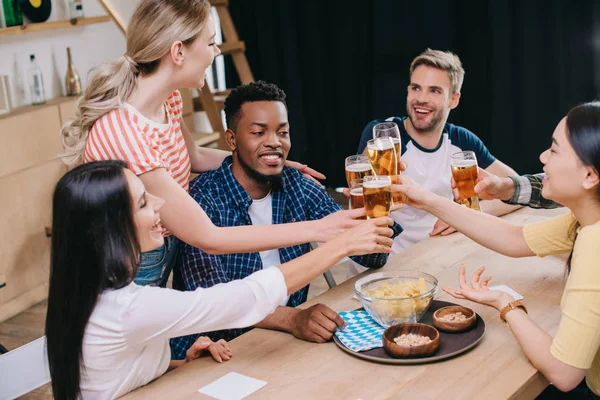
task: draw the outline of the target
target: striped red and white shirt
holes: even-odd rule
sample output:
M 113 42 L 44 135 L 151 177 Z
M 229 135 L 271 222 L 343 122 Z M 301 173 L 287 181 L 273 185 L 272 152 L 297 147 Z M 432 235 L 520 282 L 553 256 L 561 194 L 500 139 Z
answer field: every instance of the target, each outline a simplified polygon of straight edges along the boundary
M 180 92 L 176 91 L 165 101 L 165 106 L 168 122 L 164 124 L 158 123 L 145 117 L 130 104 L 124 103 L 123 107 L 114 110 L 103 116 L 96 121 L 89 132 L 84 156 L 84 162 L 104 160 L 124 160 L 129 164 L 129 168 L 137 175 L 159 168 L 164 168 L 171 176 L 185 191 L 189 191 L 189 179 L 191 171 L 191 163 L 181 128 L 182 100 Z

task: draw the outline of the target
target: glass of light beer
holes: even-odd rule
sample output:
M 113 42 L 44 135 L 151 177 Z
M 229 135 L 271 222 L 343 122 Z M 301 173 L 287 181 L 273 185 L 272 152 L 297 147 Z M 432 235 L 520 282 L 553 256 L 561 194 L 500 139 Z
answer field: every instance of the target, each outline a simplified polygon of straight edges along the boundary
M 388 121 L 376 124 L 373 128 L 373 139 L 384 138 L 390 138 L 394 144 L 396 154 L 397 168 L 398 174 L 400 174 L 400 170 L 401 146 L 401 138 L 399 129 L 396 123 Z
M 363 180 L 363 195 L 367 218 L 375 218 L 389 215 L 392 203 L 391 180 L 389 176 L 366 176 Z
M 398 170 L 397 166 L 395 146 L 391 138 L 382 138 L 372 139 L 367 142 L 367 153 L 374 175 L 379 176 L 390 176 L 397 175 Z
M 387 137 L 383 136 L 367 141 L 367 151 L 371 165 L 375 175 L 380 176 L 389 176 L 393 184 L 399 183 L 398 176 L 400 171 L 398 166 L 399 158 L 398 159 L 396 148 L 399 148 L 399 138 Z M 398 192 L 393 194 L 393 205 L 398 208 L 405 202 L 404 195 Z
M 370 166 L 368 155 L 354 155 L 350 156 L 345 159 L 345 172 L 347 180 L 348 186 L 350 188 L 351 181 L 357 179 L 361 179 L 367 176 L 372 174 L 371 165 Z
M 478 197 L 475 193 L 474 188 L 477 183 L 478 175 L 478 169 L 477 160 L 474 151 L 462 151 L 451 155 L 451 164 L 452 174 L 459 192 L 459 202 L 463 205 L 474 210 L 481 211 Z
M 350 209 L 356 209 L 363 208 L 364 206 L 363 185 L 364 179 L 358 178 L 360 179 L 353 179 L 350 183 L 349 190 L 350 188 Z M 360 219 L 366 219 L 366 216 L 357 218 Z

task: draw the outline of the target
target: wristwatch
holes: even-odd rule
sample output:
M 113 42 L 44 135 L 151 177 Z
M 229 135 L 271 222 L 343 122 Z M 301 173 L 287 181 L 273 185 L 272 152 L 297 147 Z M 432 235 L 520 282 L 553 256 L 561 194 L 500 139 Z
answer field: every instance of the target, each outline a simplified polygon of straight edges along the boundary
M 510 302 L 501 310 L 500 314 L 500 318 L 502 322 L 507 323 L 506 320 L 506 314 L 511 311 L 517 308 L 521 308 L 525 313 L 528 313 L 527 309 L 521 300 L 514 300 Z

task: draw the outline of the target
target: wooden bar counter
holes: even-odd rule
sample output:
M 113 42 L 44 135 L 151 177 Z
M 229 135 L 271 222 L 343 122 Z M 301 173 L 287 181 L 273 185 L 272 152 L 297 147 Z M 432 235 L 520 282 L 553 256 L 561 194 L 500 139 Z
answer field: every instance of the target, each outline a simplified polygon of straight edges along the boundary
M 533 399 L 548 385 L 547 380 L 533 368 L 520 349 L 509 328 L 500 321 L 497 310 L 461 300 L 455 300 L 440 290 L 435 298 L 469 305 L 486 321 L 486 333 L 482 342 L 472 350 L 457 357 L 436 363 L 417 365 L 387 365 L 375 363 L 354 357 L 344 352 L 333 343 L 315 344 L 296 339 L 290 334 L 259 329 L 255 329 L 231 342 L 233 357 L 230 361 L 219 364 L 207 357 L 196 360 L 127 395 L 125 399 L 208 399 L 198 389 L 230 372 L 238 372 L 267 382 L 266 386 L 249 397 L 253 399 L 483 399 Z M 556 331 L 560 317 L 559 302 L 565 280 L 566 256 L 558 257 L 511 259 L 486 249 L 457 232 L 447 237 L 430 238 L 390 258 L 383 270 L 419 270 L 437 276 L 441 286 L 456 287 L 458 268 L 464 262 L 469 275 L 479 266 L 486 265 L 486 274 L 493 277 L 491 285 L 506 284 L 523 295 L 531 317 L 545 330 L 553 335 Z M 355 277 L 304 304 L 324 303 L 337 311 L 352 310 L 360 307 L 360 303 L 352 299 Z M 566 212 L 566 209 L 550 210 L 535 210 L 524 208 L 506 217 L 510 221 L 518 224 L 534 222 Z

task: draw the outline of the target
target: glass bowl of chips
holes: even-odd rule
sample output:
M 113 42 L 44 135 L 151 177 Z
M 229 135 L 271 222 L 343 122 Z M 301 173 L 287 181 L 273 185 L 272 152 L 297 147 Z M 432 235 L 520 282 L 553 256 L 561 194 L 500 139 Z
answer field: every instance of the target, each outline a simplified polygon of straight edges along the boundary
M 389 271 L 373 273 L 355 282 L 355 293 L 360 300 L 364 308 L 377 323 L 384 327 L 409 322 L 418 322 L 431 303 L 438 289 L 439 284 L 437 279 L 429 274 L 417 271 Z

